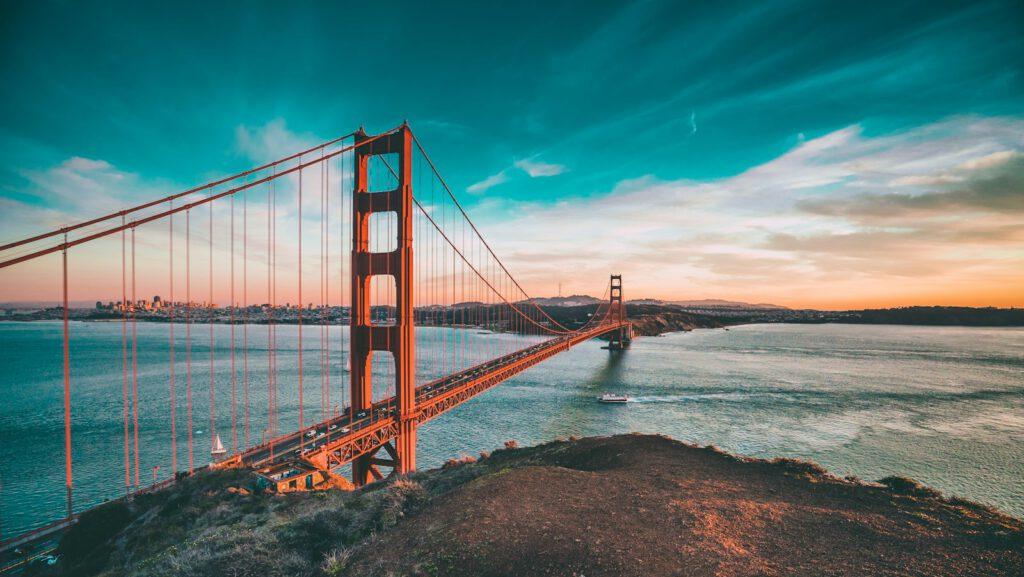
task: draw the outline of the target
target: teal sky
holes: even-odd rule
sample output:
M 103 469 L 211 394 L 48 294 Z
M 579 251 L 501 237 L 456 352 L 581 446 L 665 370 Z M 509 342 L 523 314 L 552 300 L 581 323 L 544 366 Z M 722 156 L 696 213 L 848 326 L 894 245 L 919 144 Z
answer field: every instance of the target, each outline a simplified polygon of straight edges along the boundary
M 562 239 L 573 256 L 604 242 L 597 228 L 616 236 L 591 261 L 595 278 L 612 266 L 634 275 L 634 297 L 747 299 L 822 306 L 889 304 L 1024 304 L 1008 287 L 1024 268 L 1021 191 L 1024 114 L 1024 3 L 1006 2 L 889 2 L 847 3 L 517 2 L 514 6 L 485 3 L 306 3 L 216 6 L 212 3 L 6 2 L 0 10 L 0 68 L 6 87 L 0 94 L 0 238 L 9 239 L 51 226 L 77 211 L 75 186 L 97 188 L 125 205 L 249 166 L 290 145 L 335 137 L 363 124 L 372 133 L 408 119 L 455 189 L 488 228 L 484 229 L 540 294 L 552 292 L 565 262 L 535 263 L 541 247 Z M 572 221 L 580 230 L 529 234 L 513 225 Z M 811 298 L 795 279 L 834 286 L 834 297 Z M 578 223 L 566 205 L 595 216 Z

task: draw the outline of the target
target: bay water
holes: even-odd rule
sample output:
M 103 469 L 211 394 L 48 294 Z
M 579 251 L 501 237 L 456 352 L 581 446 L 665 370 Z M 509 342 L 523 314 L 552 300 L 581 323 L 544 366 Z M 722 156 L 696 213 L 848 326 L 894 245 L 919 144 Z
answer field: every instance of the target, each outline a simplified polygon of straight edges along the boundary
M 835 473 L 873 480 L 890 475 L 908 476 L 947 493 L 991 505 L 1015 516 L 1024 517 L 1024 328 L 992 328 L 762 324 L 636 338 L 630 350 L 611 353 L 592 340 L 540 364 L 421 427 L 419 435 L 419 468 L 437 467 L 447 459 L 492 450 L 511 439 L 524 446 L 560 437 L 640 432 L 665 434 L 677 439 L 755 457 L 790 457 L 814 461 Z M 64 477 L 61 324 L 2 322 L 0 326 L 0 526 L 4 538 L 41 525 L 64 515 Z M 75 322 L 71 327 L 74 489 L 76 511 L 124 494 L 121 323 Z M 171 474 L 167 324 L 138 323 L 138 356 L 140 483 Z M 417 328 L 418 373 L 422 380 L 443 374 L 439 351 L 456 332 L 482 360 L 491 352 L 537 340 L 470 329 L 440 329 Z M 209 325 L 193 325 L 194 463 L 209 462 Z M 297 425 L 297 326 L 277 327 L 278 404 L 282 431 Z M 266 326 L 249 326 L 250 444 L 258 443 L 266 422 Z M 215 426 L 225 445 L 231 448 L 229 325 L 214 325 Z M 304 346 L 307 423 L 320 417 L 319 327 L 306 328 Z M 184 325 L 176 326 L 176 402 L 179 469 L 188 467 L 185 391 Z M 332 404 L 343 403 L 341 388 L 347 381 L 345 328 L 331 327 L 330 377 Z M 236 356 L 238 444 L 242 444 L 241 350 Z M 631 396 L 625 405 L 598 404 L 595 398 L 607 391 Z M 385 387 L 387 367 L 381 366 L 377 381 Z M 240 347 L 241 326 L 234 327 Z

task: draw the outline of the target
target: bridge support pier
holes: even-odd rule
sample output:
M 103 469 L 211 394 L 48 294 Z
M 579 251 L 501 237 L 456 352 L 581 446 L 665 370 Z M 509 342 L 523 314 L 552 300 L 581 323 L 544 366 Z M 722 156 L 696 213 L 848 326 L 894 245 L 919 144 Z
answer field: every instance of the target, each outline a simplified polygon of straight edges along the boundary
M 351 338 L 351 395 L 353 412 L 370 411 L 373 403 L 372 360 L 374 352 L 391 353 L 395 366 L 396 407 L 382 418 L 395 419 L 399 433 L 394 446 L 385 445 L 392 459 L 377 459 L 372 454 L 360 456 L 352 462 L 353 483 L 359 487 L 380 477 L 377 465 L 390 465 L 397 474 L 405 474 L 415 469 L 416 457 L 415 371 L 413 297 L 413 247 L 412 132 L 404 124 L 400 129 L 389 135 L 367 142 L 370 138 L 361 130 L 355 135 L 353 219 Z M 371 314 L 371 281 L 374 276 L 389 276 L 394 279 L 396 294 L 395 324 L 374 323 Z M 397 247 L 391 252 L 370 252 L 369 221 L 373 213 L 395 213 L 397 224 Z M 399 182 L 395 189 L 387 191 L 370 191 L 369 160 L 375 155 L 397 154 L 397 166 L 391 167 Z

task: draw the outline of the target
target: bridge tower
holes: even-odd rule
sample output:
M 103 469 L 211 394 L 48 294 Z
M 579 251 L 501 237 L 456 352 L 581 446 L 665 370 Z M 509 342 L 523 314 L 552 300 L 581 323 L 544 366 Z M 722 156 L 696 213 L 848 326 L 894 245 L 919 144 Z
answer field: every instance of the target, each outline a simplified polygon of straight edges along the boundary
M 415 375 L 413 297 L 413 244 L 412 133 L 406 124 L 393 133 L 360 146 L 369 138 L 361 128 L 355 136 L 353 219 L 351 337 L 351 405 L 353 411 L 370 411 L 372 404 L 372 359 L 375 352 L 391 353 L 394 361 L 396 379 L 395 386 L 397 407 L 393 416 L 397 433 L 394 447 L 389 443 L 383 446 L 391 459 L 376 458 L 374 452 L 359 457 L 352 462 L 353 484 L 360 486 L 382 477 L 377 465 L 392 466 L 395 473 L 404 474 L 416 469 Z M 380 275 L 393 277 L 396 290 L 396 316 L 394 325 L 374 323 L 371 313 L 371 279 Z M 371 252 L 369 228 L 371 214 L 389 212 L 396 214 L 397 243 L 391 252 Z M 371 191 L 368 168 L 371 156 L 397 154 L 397 165 L 394 169 L 398 182 L 396 189 L 385 191 Z
M 626 323 L 626 311 L 622 291 L 622 275 L 611 275 L 610 281 L 609 300 L 609 317 L 613 322 Z M 630 325 L 625 324 L 618 330 L 610 333 L 608 350 L 621 350 L 629 346 L 632 338 L 632 330 Z

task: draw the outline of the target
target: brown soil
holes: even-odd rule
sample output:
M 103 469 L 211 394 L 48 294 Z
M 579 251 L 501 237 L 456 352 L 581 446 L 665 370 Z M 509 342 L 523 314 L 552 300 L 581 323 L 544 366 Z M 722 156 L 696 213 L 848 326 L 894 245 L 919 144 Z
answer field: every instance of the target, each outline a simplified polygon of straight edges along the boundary
M 554 443 L 531 449 L 499 451 L 483 462 L 462 467 L 486 467 L 488 472 L 434 499 L 391 529 L 354 548 L 345 575 L 426 575 L 515 576 L 552 575 L 606 576 L 943 575 L 1024 575 L 1024 523 L 984 507 L 942 496 L 907 479 L 891 479 L 887 486 L 837 479 L 814 465 L 787 460 L 769 461 L 736 458 L 712 448 L 697 448 L 657 436 L 629 435 Z

